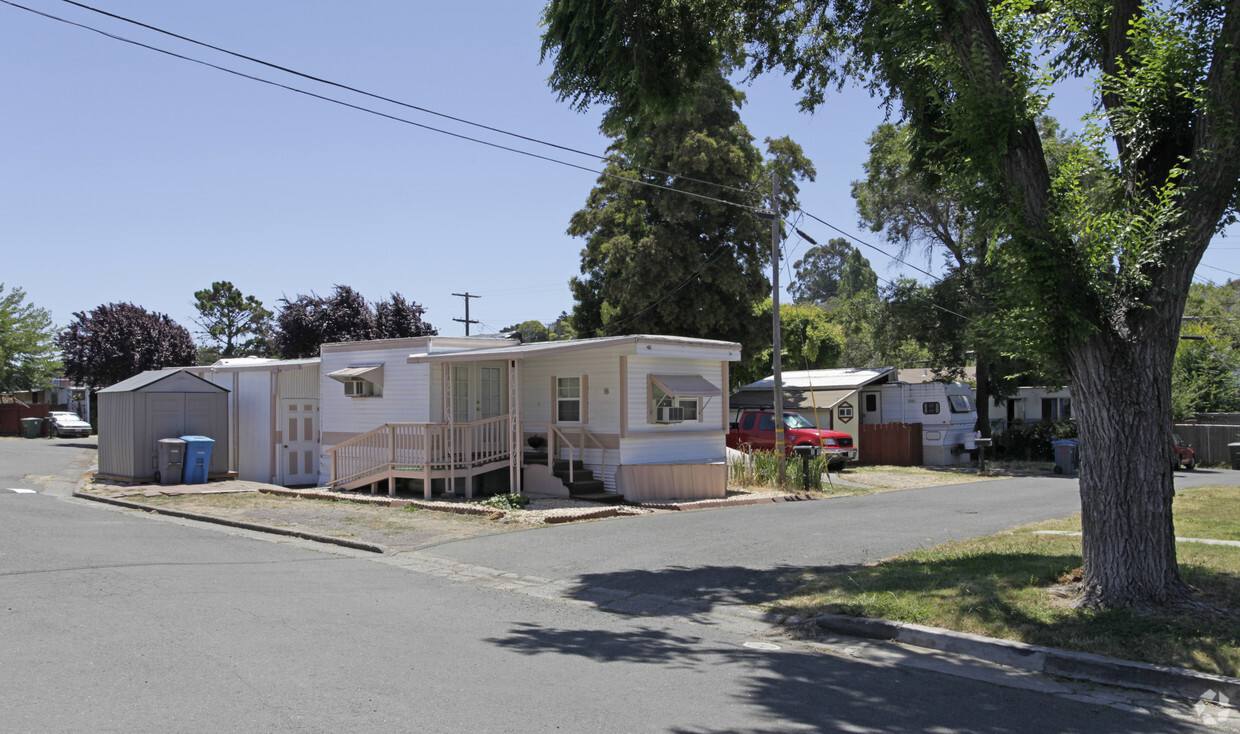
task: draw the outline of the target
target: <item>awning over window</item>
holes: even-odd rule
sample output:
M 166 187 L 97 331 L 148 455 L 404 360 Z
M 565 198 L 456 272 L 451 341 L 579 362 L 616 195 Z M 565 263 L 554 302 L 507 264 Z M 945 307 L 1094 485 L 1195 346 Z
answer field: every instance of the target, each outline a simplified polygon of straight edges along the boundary
M 665 393 L 675 398 L 697 398 L 721 396 L 721 390 L 700 375 L 651 375 L 651 380 Z
M 329 378 L 342 382 L 359 379 L 371 382 L 381 387 L 383 386 L 383 363 L 352 365 L 347 368 L 336 370 L 327 374 Z

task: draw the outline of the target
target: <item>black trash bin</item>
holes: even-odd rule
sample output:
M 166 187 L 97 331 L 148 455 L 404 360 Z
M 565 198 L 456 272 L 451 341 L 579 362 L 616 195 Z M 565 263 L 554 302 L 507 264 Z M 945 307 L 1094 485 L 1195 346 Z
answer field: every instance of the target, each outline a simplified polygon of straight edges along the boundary
M 1228 444 L 1230 463 L 1232 469 L 1240 470 L 1240 442 Z

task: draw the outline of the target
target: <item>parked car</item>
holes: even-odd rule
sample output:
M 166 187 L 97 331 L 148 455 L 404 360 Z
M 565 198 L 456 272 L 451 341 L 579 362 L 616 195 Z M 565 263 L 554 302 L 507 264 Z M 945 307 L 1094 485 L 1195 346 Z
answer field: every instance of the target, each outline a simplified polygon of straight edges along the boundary
M 50 424 L 49 434 L 52 438 L 63 437 L 89 437 L 92 432 L 92 426 L 87 422 L 82 420 L 75 412 L 51 412 L 48 420 Z
M 1173 469 L 1179 469 L 1194 470 L 1196 465 L 1195 456 L 1195 452 L 1191 445 L 1184 441 L 1182 437 L 1177 434 L 1173 434 L 1174 443 L 1173 450 Z
M 806 447 L 814 453 L 826 456 L 830 470 L 837 471 L 849 461 L 856 461 L 858 454 L 850 434 L 815 427 L 812 423 L 796 413 L 788 412 L 785 416 L 785 448 L 787 455 L 793 455 L 798 447 Z M 726 446 L 735 449 L 746 447 L 753 450 L 773 451 L 776 443 L 775 416 L 773 411 L 742 411 L 726 438 Z

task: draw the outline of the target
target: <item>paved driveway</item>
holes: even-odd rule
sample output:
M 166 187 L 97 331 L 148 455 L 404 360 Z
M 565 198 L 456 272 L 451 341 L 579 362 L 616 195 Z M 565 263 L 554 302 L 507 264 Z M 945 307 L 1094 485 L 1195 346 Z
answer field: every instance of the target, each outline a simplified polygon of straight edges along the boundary
M 993 533 L 1031 522 L 1068 516 L 1080 509 L 1076 478 L 1038 477 L 942 486 L 826 500 L 664 514 L 570 525 L 451 542 L 425 549 L 424 553 L 503 570 L 576 581 L 584 585 L 712 602 L 753 604 L 775 599 L 793 586 L 796 572 L 872 562 L 920 547 Z M 1207 471 L 1177 473 L 1177 487 L 1211 484 L 1240 485 L 1240 471 Z
M 30 489 L 59 496 L 68 496 L 81 474 L 97 461 L 97 438 L 93 436 L 88 438 L 32 439 L 0 437 L 0 491 L 15 489 Z

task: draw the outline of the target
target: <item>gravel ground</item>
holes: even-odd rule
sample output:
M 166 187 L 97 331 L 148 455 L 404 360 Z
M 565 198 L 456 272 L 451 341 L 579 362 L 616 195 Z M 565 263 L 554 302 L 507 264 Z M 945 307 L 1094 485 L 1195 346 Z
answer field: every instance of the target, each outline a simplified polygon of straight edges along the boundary
M 323 490 L 300 490 L 294 497 L 289 490 L 249 482 L 229 481 L 187 486 L 120 485 L 101 481 L 84 485 L 81 491 L 149 505 L 154 509 L 165 508 L 379 544 L 393 551 L 412 550 L 460 539 L 541 527 L 554 523 L 584 521 L 669 511 L 665 509 L 607 505 L 570 499 L 550 498 L 535 499 L 523 510 L 491 510 L 463 500 L 427 502 L 415 497 L 398 497 L 395 504 L 385 495 L 334 493 Z M 993 479 L 957 469 L 944 471 L 910 468 L 886 467 L 879 469 L 862 468 L 845 472 L 835 494 L 852 494 Z M 729 488 L 727 499 L 745 504 L 756 499 L 788 495 L 769 487 Z M 661 504 L 685 510 L 727 504 L 716 500 Z

